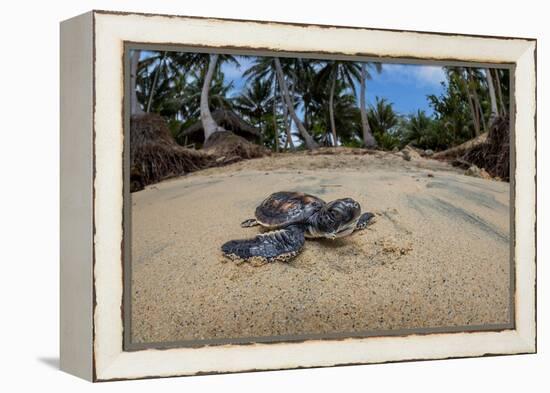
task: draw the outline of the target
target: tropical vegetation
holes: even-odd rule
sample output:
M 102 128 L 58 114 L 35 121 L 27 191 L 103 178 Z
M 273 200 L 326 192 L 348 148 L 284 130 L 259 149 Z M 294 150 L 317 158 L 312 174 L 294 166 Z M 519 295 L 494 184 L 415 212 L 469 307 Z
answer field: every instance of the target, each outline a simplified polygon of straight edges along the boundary
M 273 151 L 301 149 L 315 149 L 320 146 L 340 146 L 377 148 L 387 150 L 400 149 L 409 144 L 422 149 L 442 150 L 462 143 L 488 131 L 491 124 L 496 118 L 507 116 L 510 104 L 510 76 L 508 70 L 449 66 L 444 68 L 445 76 L 441 94 L 426 96 L 432 113 L 421 110 L 414 113 L 398 113 L 387 97 L 369 97 L 368 82 L 383 71 L 383 63 L 298 58 L 266 57 L 160 51 L 133 52 L 130 56 L 131 92 L 131 114 L 148 113 L 159 113 L 167 122 L 173 135 L 179 143 L 185 144 L 180 135 L 192 124 L 201 121 L 205 141 L 215 133 L 225 131 L 222 125 L 216 123 L 212 113 L 219 109 L 232 111 L 259 131 L 260 143 Z M 237 66 L 245 62 L 249 66 L 241 71 L 243 84 L 238 90 L 224 73 L 223 63 Z

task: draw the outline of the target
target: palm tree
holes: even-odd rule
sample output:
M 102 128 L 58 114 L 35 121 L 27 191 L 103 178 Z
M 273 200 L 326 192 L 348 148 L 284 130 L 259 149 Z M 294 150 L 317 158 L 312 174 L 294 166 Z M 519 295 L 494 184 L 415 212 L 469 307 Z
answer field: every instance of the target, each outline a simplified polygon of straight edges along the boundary
M 298 117 L 294 108 L 294 104 L 291 100 L 287 85 L 282 68 L 281 63 L 279 58 L 274 58 L 274 62 L 279 85 L 282 89 L 282 93 L 285 103 L 294 122 L 298 128 L 300 134 L 304 140 L 306 146 L 310 151 L 318 147 L 317 143 L 314 140 L 305 128 L 303 124 Z
M 334 99 L 337 81 L 339 80 L 343 81 L 346 86 L 352 89 L 352 90 L 355 95 L 355 82 L 361 80 L 361 68 L 359 64 L 354 62 L 334 60 L 336 61 L 328 61 L 324 67 L 319 71 L 319 82 L 325 84 L 329 84 L 329 112 L 333 146 L 337 146 L 337 136 L 335 119 L 334 114 Z
M 363 135 L 363 143 L 364 147 L 370 148 L 374 148 L 377 144 L 375 139 L 372 134 L 370 126 L 368 120 L 366 104 L 366 80 L 372 78 L 371 74 L 368 72 L 367 67 L 373 67 L 378 74 L 382 71 L 382 63 L 365 63 L 361 63 L 360 86 L 360 106 L 361 120 Z
M 368 116 L 369 122 L 372 127 L 373 133 L 381 135 L 389 132 L 393 128 L 397 125 L 399 120 L 396 113 L 394 112 L 392 103 L 388 102 L 386 98 L 375 97 L 375 105 L 370 107 L 368 112 Z
M 432 119 L 426 115 L 425 110 L 418 110 L 416 113 L 410 116 L 406 125 L 406 144 L 411 142 L 416 145 L 423 145 L 423 138 L 432 123 Z
M 179 104 L 181 108 L 182 114 L 185 118 L 195 120 L 201 118 L 201 106 L 203 95 L 204 80 L 205 76 L 199 69 L 189 74 L 189 80 L 181 83 L 181 94 Z M 226 83 L 224 73 L 217 72 L 211 82 L 208 94 L 208 104 L 209 110 L 222 109 L 231 109 L 233 105 L 232 99 L 228 97 L 230 91 L 233 87 L 233 83 Z
M 139 63 L 141 51 L 137 50 L 132 50 L 130 57 L 130 111 L 132 115 L 143 113 L 143 111 L 138 101 L 137 92 L 137 88 L 136 90 L 137 83 Z
M 435 121 L 438 126 L 437 128 L 448 135 L 449 144 L 452 145 L 461 143 L 475 136 L 475 118 L 473 115 L 473 101 L 467 91 L 463 76 L 454 69 L 446 69 L 447 82 L 443 84 L 445 90 L 440 96 L 430 95 L 427 97 L 434 111 Z
M 147 60 L 149 64 L 148 67 L 153 64 L 157 63 L 154 67 L 153 73 L 153 78 L 151 82 L 147 96 L 147 103 L 145 108 L 145 112 L 148 113 L 151 111 L 152 102 L 159 80 L 160 74 L 163 73 L 165 77 L 167 73 L 166 60 L 168 52 L 164 51 L 165 52 L 158 52 L 148 58 Z
M 176 86 L 180 81 L 185 81 L 185 77 L 192 68 L 192 64 L 185 65 L 181 64 L 181 54 L 174 52 L 156 52 L 146 51 L 141 60 L 137 79 L 138 89 L 138 98 L 143 104 L 146 114 L 153 111 L 159 113 L 164 112 L 167 107 L 172 107 L 173 98 L 177 95 L 177 90 Z
M 475 111 L 476 115 L 478 119 L 484 132 L 487 132 L 487 127 L 484 113 L 481 102 L 479 93 L 480 87 L 480 82 L 483 78 L 480 73 L 478 69 L 469 68 L 466 68 L 466 73 L 468 80 L 468 86 L 471 92 L 474 103 Z
M 307 148 L 311 150 L 317 147 L 317 144 L 306 129 L 303 123 L 297 116 L 293 96 L 289 90 L 289 86 L 287 78 L 293 71 L 291 62 L 297 59 L 285 59 L 282 61 L 278 58 L 259 57 L 255 59 L 255 64 L 245 72 L 244 76 L 255 79 L 264 79 L 273 85 L 273 95 L 279 89 L 284 104 L 284 108 L 290 115 L 296 125 L 303 140 Z M 285 119 L 285 127 L 287 135 L 286 141 L 293 147 L 292 137 L 290 134 L 290 127 Z
M 222 62 L 230 62 L 239 65 L 238 61 L 232 56 L 228 55 L 210 54 L 203 85 L 201 93 L 200 108 L 200 116 L 204 131 L 204 140 L 207 141 L 210 136 L 216 132 L 222 132 L 226 131 L 223 127 L 219 126 L 213 118 L 209 106 L 209 94 L 211 83 L 215 73 L 220 70 Z
M 474 128 L 474 136 L 480 135 L 480 120 L 479 116 L 478 107 L 474 99 L 474 95 L 472 91 L 473 84 L 471 82 L 471 77 L 469 72 L 466 68 L 462 67 L 447 67 L 446 70 L 448 75 L 449 83 L 458 82 L 462 95 L 466 96 L 469 107 L 470 114 Z
M 490 68 L 486 68 L 485 70 L 485 74 L 489 93 L 491 110 L 490 116 L 489 118 L 491 122 L 497 117 L 500 115 L 497 105 L 497 102 L 496 93 L 493 81 L 491 69 Z
M 272 105 L 274 126 L 275 142 L 275 148 L 278 152 L 279 142 L 277 116 L 277 106 L 278 96 L 282 99 L 282 95 L 279 91 L 278 80 L 276 74 L 273 58 L 265 57 L 255 57 L 253 63 L 253 65 L 244 72 L 243 75 L 249 81 L 255 82 L 256 81 L 262 81 L 271 86 L 272 92 Z M 288 110 L 285 105 L 283 105 L 284 115 L 284 125 L 287 136 L 287 142 L 290 138 L 291 144 L 292 142 L 290 132 L 290 126 L 288 123 Z M 292 150 L 294 147 L 292 143 Z
M 400 140 L 398 136 L 398 132 L 397 127 L 400 123 L 400 119 L 393 109 L 393 104 L 389 102 L 384 98 L 375 97 L 375 105 L 370 106 L 367 116 L 372 129 L 373 133 L 377 140 L 377 144 L 381 146 L 384 149 L 392 149 L 399 144 Z
M 346 145 L 356 146 L 362 143 L 360 136 L 359 138 L 361 126 L 359 109 L 357 105 L 357 96 L 349 92 L 349 91 L 343 83 L 338 82 L 335 91 L 333 106 L 333 110 L 335 125 L 339 131 L 338 135 L 340 143 L 345 146 Z
M 266 117 L 270 112 L 275 99 L 272 95 L 272 90 L 268 81 L 263 81 L 259 79 L 255 79 L 250 86 L 249 86 L 234 100 L 234 104 L 237 110 L 246 117 L 249 121 L 260 129 L 262 136 L 265 130 L 265 125 Z
M 509 97 L 509 86 L 506 81 L 509 80 L 509 73 L 504 70 L 500 69 L 494 69 L 494 73 L 495 75 L 498 99 L 500 108 L 500 112 L 502 116 L 506 116 L 508 112 L 507 107 L 507 103 L 505 102 Z M 502 72 L 502 77 L 500 76 Z

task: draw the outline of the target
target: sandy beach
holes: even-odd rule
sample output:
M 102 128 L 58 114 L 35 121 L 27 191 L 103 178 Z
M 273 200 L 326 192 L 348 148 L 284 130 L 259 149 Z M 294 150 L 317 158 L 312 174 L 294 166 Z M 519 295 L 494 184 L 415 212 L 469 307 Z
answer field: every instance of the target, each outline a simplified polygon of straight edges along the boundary
M 132 195 L 132 342 L 151 343 L 191 340 L 348 333 L 384 330 L 455 327 L 505 324 L 510 321 L 509 183 L 470 177 L 444 163 L 425 159 L 407 161 L 393 153 L 326 155 L 279 154 L 240 162 L 221 168 L 212 168 L 150 186 Z M 289 263 L 273 263 L 258 267 L 246 263 L 238 265 L 222 257 L 220 247 L 225 241 L 255 236 L 259 228 L 240 228 L 240 222 L 253 216 L 255 206 L 271 193 L 283 190 L 311 193 L 327 201 L 350 196 L 361 204 L 362 210 L 376 213 L 376 222 L 367 229 L 349 237 L 335 240 L 308 240 L 302 252 Z

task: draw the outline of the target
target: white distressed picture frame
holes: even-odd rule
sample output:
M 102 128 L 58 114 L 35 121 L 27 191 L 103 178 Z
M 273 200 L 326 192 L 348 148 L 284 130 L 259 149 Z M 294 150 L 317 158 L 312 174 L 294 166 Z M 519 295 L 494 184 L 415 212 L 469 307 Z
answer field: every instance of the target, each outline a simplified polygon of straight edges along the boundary
M 61 369 L 81 377 L 94 381 L 311 367 L 508 354 L 531 353 L 536 352 L 536 259 L 535 242 L 536 218 L 536 39 L 487 37 L 279 23 L 93 11 L 61 23 Z M 124 318 L 122 313 L 124 288 L 123 249 L 124 49 L 126 43 L 166 44 L 190 47 L 224 48 L 294 53 L 324 53 L 395 60 L 401 59 L 514 64 L 515 103 L 513 152 L 515 152 L 513 217 L 515 230 L 511 239 L 514 245 L 515 314 L 514 328 L 498 331 L 420 334 L 404 336 L 353 338 L 285 343 L 207 346 L 196 348 L 151 349 L 123 351 Z

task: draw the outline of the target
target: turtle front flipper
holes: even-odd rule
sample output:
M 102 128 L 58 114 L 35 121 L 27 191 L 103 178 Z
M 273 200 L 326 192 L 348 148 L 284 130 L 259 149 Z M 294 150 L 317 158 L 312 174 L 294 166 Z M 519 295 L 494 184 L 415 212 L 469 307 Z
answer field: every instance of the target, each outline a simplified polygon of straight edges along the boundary
M 296 256 L 302 248 L 305 242 L 304 229 L 300 226 L 293 225 L 285 228 L 258 235 L 251 239 L 233 240 L 226 243 L 221 247 L 223 254 L 230 259 L 236 261 L 245 261 L 260 264 L 277 261 L 285 262 Z
M 371 212 L 367 212 L 367 213 L 362 214 L 359 218 L 356 225 L 355 231 L 358 231 L 364 229 L 375 221 L 374 220 L 375 215 Z
M 253 219 L 249 219 L 245 220 L 240 224 L 242 228 L 253 227 L 259 225 L 258 221 L 256 219 L 252 218 Z

